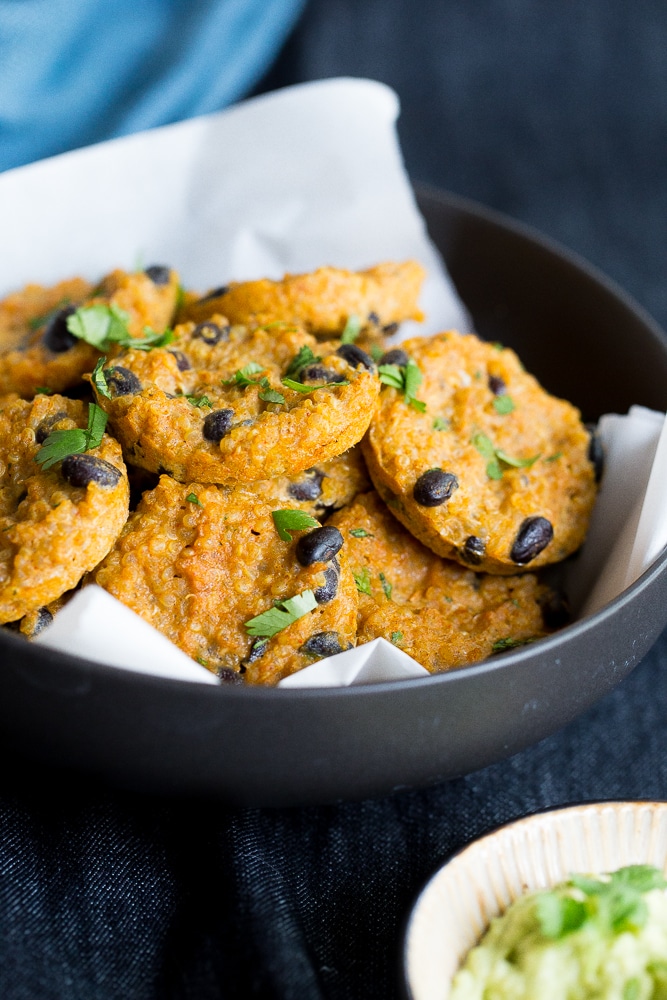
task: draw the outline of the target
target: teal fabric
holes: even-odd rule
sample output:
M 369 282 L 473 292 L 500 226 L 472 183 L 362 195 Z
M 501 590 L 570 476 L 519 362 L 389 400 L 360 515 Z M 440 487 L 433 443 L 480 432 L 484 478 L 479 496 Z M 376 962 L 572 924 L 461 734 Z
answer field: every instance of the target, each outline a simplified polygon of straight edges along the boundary
M 0 170 L 99 141 L 216 110 L 246 94 L 264 75 L 304 6 L 305 0 L 0 0 Z

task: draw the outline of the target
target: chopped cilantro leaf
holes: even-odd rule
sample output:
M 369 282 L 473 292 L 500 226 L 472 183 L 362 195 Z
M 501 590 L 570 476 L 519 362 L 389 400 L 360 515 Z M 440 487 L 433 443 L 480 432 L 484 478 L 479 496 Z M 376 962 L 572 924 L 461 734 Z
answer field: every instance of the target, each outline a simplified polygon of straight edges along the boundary
M 533 465 L 541 456 L 539 454 L 530 458 L 524 459 L 513 458 L 500 449 L 496 449 L 496 455 L 499 460 L 505 464 L 517 468 L 527 468 Z
M 107 415 L 102 409 L 92 402 L 88 410 L 88 424 L 85 430 L 78 428 L 67 430 L 53 431 L 44 441 L 35 457 L 35 461 L 46 470 L 70 455 L 82 453 L 99 446 L 102 440 L 107 421 Z
M 426 404 L 416 398 L 416 393 L 423 380 L 422 373 L 414 360 L 410 359 L 404 368 L 394 364 L 380 365 L 378 370 L 380 379 L 382 383 L 403 392 L 405 403 L 422 413 L 426 411 Z
M 500 463 L 517 468 L 526 468 L 531 466 L 540 458 L 539 454 L 527 459 L 521 459 L 513 458 L 500 449 L 496 449 L 489 437 L 481 431 L 473 435 L 471 442 L 476 449 L 487 461 L 486 472 L 490 479 L 499 480 L 504 474 Z
M 284 404 L 285 402 L 285 397 L 277 391 L 269 387 L 267 388 L 263 388 L 259 393 L 259 398 L 267 402 L 273 403 Z
M 196 662 L 202 666 L 207 668 L 208 666 L 208 660 L 201 656 L 197 656 L 196 658 Z
M 445 431 L 450 429 L 450 422 L 446 418 L 442 417 L 436 417 L 433 422 L 433 430 L 440 431 Z
M 235 372 L 231 379 L 221 381 L 223 385 L 237 385 L 244 387 L 255 384 L 258 384 L 258 380 L 250 378 L 251 375 L 259 374 L 266 369 L 257 363 L 252 361 L 247 364 Z
M 384 594 L 387 599 L 391 601 L 393 587 L 391 583 L 387 580 L 384 574 L 380 571 L 379 577 Z
M 290 531 L 297 531 L 320 527 L 320 522 L 302 510 L 296 509 L 280 509 L 272 512 L 272 517 L 280 538 L 284 541 L 291 542 L 292 538 Z
M 493 404 L 494 408 L 499 415 L 506 415 L 514 411 L 515 405 L 511 397 L 507 394 L 502 394 L 493 398 Z
M 285 377 L 290 379 L 293 375 L 297 375 L 300 370 L 307 365 L 316 363 L 320 361 L 321 357 L 315 355 L 309 346 L 305 345 L 300 347 L 297 355 L 293 358 L 285 372 Z
M 249 634 L 253 636 L 270 638 L 313 610 L 318 606 L 312 590 L 306 590 L 300 594 L 281 602 L 275 606 L 246 622 L 245 626 Z
M 341 335 L 341 344 L 349 344 L 354 342 L 358 337 L 362 326 L 360 318 L 356 315 L 353 314 L 348 317 L 345 327 Z
M 104 397 L 110 399 L 112 398 L 107 382 L 103 367 L 106 361 L 106 356 L 101 356 L 96 365 L 91 376 L 91 382 L 99 394 Z
M 367 537 L 371 538 L 375 537 L 364 528 L 354 528 L 349 530 L 349 534 L 356 538 L 363 538 Z
M 200 396 L 190 395 L 186 395 L 185 397 L 190 404 L 195 407 L 198 408 L 206 407 L 211 408 L 212 404 L 209 398 L 205 395 Z
M 371 586 L 371 581 L 369 569 L 366 566 L 359 574 L 353 573 L 356 586 L 358 592 L 371 596 L 372 595 Z
M 562 457 L 562 450 L 549 456 L 544 459 L 545 462 L 551 463 L 557 460 Z
M 50 388 L 45 386 L 36 387 L 35 392 L 37 394 L 51 395 L 54 391 Z
M 373 360 L 377 363 L 383 355 L 384 351 L 378 344 L 372 344 L 370 348 L 370 353 Z
M 403 638 L 403 633 L 400 631 L 394 631 L 391 635 L 391 642 L 395 645 L 399 644 Z
M 492 651 L 495 653 L 519 647 L 523 645 L 528 644 L 534 640 L 529 638 L 525 639 L 517 639 L 510 637 L 504 637 L 494 642 L 492 646 Z
M 203 508 L 204 506 L 195 493 L 192 492 L 187 495 L 186 500 L 191 503 L 199 506 Z
M 171 342 L 174 334 L 169 329 L 160 334 L 145 327 L 144 336 L 135 338 L 131 336 L 128 325 L 130 318 L 129 314 L 114 304 L 109 305 L 99 304 L 81 307 L 68 317 L 66 323 L 68 331 L 74 336 L 101 350 L 105 350 L 112 344 L 146 350 L 157 347 L 162 347 Z
M 322 388 L 337 387 L 341 387 L 349 384 L 349 380 L 344 380 L 333 382 L 326 382 L 314 385 L 307 385 L 285 377 L 280 381 L 287 387 L 295 391 L 302 393 L 310 393 Z

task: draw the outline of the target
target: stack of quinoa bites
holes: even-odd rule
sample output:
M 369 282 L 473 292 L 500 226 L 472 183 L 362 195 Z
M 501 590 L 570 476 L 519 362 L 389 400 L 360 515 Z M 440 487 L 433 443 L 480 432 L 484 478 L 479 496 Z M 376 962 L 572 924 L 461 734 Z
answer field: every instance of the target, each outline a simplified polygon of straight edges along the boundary
M 95 287 L 77 278 L 47 289 L 32 285 L 0 302 L 0 471 L 4 476 L 0 555 L 0 620 L 30 636 L 45 626 L 77 587 L 94 581 L 149 622 L 194 659 L 230 683 L 273 684 L 319 659 L 383 636 L 435 673 L 467 664 L 547 634 L 565 621 L 563 600 L 534 570 L 564 559 L 582 544 L 595 496 L 596 474 L 591 438 L 574 406 L 549 395 L 525 372 L 513 351 L 453 332 L 386 345 L 402 321 L 422 318 L 417 303 L 424 274 L 420 264 L 411 261 L 352 272 L 326 267 L 309 274 L 228 284 L 203 295 L 181 289 L 175 272 L 158 265 L 133 274 L 115 271 Z

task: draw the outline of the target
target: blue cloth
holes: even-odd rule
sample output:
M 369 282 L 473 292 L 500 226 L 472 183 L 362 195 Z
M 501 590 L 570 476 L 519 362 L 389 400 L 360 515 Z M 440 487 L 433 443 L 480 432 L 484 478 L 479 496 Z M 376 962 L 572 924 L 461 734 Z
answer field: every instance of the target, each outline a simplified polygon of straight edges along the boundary
M 305 0 L 0 0 L 0 169 L 5 169 L 84 145 L 217 110 L 247 93 L 263 76 L 304 6 Z

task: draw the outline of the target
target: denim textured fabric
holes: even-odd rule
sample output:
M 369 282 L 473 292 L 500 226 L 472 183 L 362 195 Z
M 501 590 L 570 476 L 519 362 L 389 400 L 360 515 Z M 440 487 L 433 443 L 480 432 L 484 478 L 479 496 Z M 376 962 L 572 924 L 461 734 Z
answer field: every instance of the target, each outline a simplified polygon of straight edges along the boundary
M 412 900 L 428 875 L 462 845 L 499 824 L 541 808 L 604 798 L 667 798 L 667 633 L 621 686 L 562 731 L 512 758 L 458 780 L 373 801 L 285 810 L 231 810 L 216 802 L 144 797 L 6 760 L 0 779 L 0 996 L 15 1000 L 209 1000 L 252 997 L 282 1000 L 344 1000 L 398 997 L 401 928 Z M 573 0 L 479 0 L 474 5 L 445 0 L 311 0 L 299 27 L 262 88 L 332 75 L 370 75 L 396 87 L 404 105 L 400 128 L 407 165 L 414 177 L 476 198 L 531 223 L 589 258 L 627 288 L 663 325 L 667 325 L 664 253 L 667 242 L 667 6 L 650 0 Z

